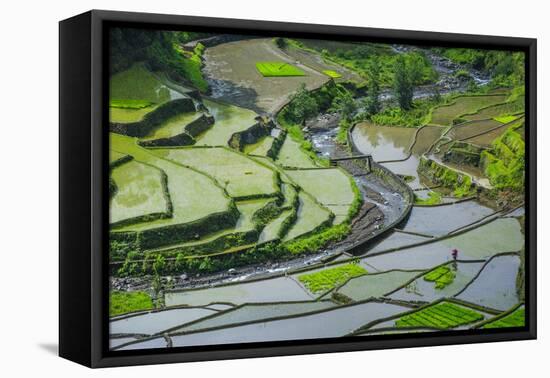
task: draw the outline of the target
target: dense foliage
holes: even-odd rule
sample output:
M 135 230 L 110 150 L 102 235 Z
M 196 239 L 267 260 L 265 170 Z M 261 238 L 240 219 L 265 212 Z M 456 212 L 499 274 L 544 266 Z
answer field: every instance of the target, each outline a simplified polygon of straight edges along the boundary
M 380 67 L 379 76 L 381 85 L 387 87 L 393 85 L 393 79 L 394 65 L 399 56 L 404 56 L 407 63 L 416 66 L 414 85 L 433 83 L 436 81 L 438 76 L 431 63 L 422 51 L 409 51 L 401 53 L 397 53 L 388 45 L 372 43 L 346 43 L 336 44 L 332 47 L 328 45 L 324 46 L 320 46 L 313 41 L 300 40 L 300 41 L 293 40 L 289 42 L 298 47 L 319 52 L 324 59 L 337 63 L 356 72 L 367 81 L 370 79 L 370 74 L 374 61 Z
M 494 187 L 501 190 L 524 191 L 525 169 L 525 143 L 519 131 L 524 126 L 522 122 L 516 125 L 509 127 L 507 131 L 492 142 L 492 150 L 482 151 L 481 158 L 481 164 L 485 173 Z
M 524 84 L 525 70 L 525 54 L 521 52 L 500 51 L 492 50 L 479 50 L 467 48 L 436 48 L 436 52 L 446 57 L 459 64 L 465 65 L 484 72 L 491 74 L 492 78 L 491 85 L 495 87 L 503 86 L 506 87 L 512 87 Z
M 137 62 L 146 62 L 148 68 L 154 71 L 162 70 L 168 73 L 176 79 L 183 79 L 203 91 L 207 89 L 207 84 L 200 71 L 201 62 L 200 61 L 203 48 L 201 44 L 197 44 L 197 48 L 191 52 L 183 51 L 180 46 L 186 42 L 206 36 L 205 34 L 184 32 L 173 32 L 126 28 L 112 28 L 110 35 L 110 45 L 111 51 L 110 70 L 111 74 L 125 70 Z

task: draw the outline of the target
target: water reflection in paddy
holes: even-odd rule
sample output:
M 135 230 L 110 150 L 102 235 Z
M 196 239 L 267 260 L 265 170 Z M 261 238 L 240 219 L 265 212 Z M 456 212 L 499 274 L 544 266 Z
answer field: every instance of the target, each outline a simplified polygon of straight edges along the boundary
M 517 255 L 505 255 L 496 257 L 487 264 L 472 284 L 466 288 L 466 290 L 457 296 L 457 298 L 484 306 L 504 311 L 517 304 L 519 300 L 517 295 L 516 284 L 516 279 L 521 261 Z
M 427 126 L 420 129 L 412 128 L 379 126 L 366 122 L 357 125 L 352 132 L 352 137 L 355 144 L 362 153 L 373 155 L 374 160 L 379 162 L 388 161 L 393 161 L 381 164 L 398 175 L 407 176 L 413 178 L 408 183 L 411 188 L 416 189 L 422 187 L 419 176 L 417 171 L 420 157 L 423 153 L 427 152 L 432 145 L 441 135 L 443 128 L 439 127 Z
M 122 319 L 118 320 L 114 320 L 110 322 L 110 334 L 153 334 L 169 328 L 195 320 L 216 313 L 216 311 L 202 308 L 181 308 L 155 312 L 151 312 Z
M 431 302 L 444 297 L 450 297 L 456 294 L 466 286 L 480 270 L 484 263 L 482 262 L 459 262 L 457 263 L 451 263 L 447 265 L 452 271 L 454 278 L 450 284 L 442 288 L 436 288 L 435 282 L 425 280 L 424 277 L 420 277 L 405 287 L 390 295 L 392 299 L 408 301 L 420 301 Z
M 424 207 L 413 206 L 409 219 L 403 229 L 405 231 L 434 236 L 441 236 L 459 228 L 478 221 L 494 212 L 493 210 L 480 204 L 475 201 L 467 201 L 454 204 L 442 206 Z
M 484 225 L 456 236 L 415 247 L 405 248 L 394 252 L 386 253 L 361 259 L 361 264 L 369 271 L 385 271 L 393 269 L 401 269 L 414 270 L 430 269 L 438 265 L 452 260 L 451 251 L 456 248 L 459 252 L 458 258 L 462 260 L 473 260 L 486 259 L 499 253 L 522 250 L 524 241 L 519 222 L 514 218 L 500 218 L 492 221 Z
M 274 278 L 274 279 L 255 281 L 245 283 L 207 288 L 202 289 L 171 292 L 165 293 L 165 301 L 167 306 L 182 305 L 187 305 L 200 306 L 215 302 L 229 302 L 234 304 L 267 302 L 313 300 L 313 298 L 299 286 L 297 282 L 290 278 L 284 277 Z
M 353 130 L 352 135 L 354 142 L 359 150 L 366 154 L 371 154 L 375 161 L 382 161 L 403 159 L 408 156 L 408 150 L 412 143 L 414 134 L 416 130 L 414 128 L 394 127 L 380 126 L 374 125 L 368 122 L 364 122 L 357 125 Z
M 173 346 L 206 345 L 270 341 L 279 340 L 289 340 L 323 338 L 343 336 L 365 324 L 377 319 L 395 315 L 410 309 L 406 307 L 384 303 L 362 303 L 314 314 L 284 319 L 227 328 L 172 337 Z

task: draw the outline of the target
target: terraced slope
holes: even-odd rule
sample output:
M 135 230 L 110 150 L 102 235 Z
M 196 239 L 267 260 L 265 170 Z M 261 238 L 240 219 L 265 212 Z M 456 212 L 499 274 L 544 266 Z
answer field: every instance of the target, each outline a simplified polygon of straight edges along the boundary
M 137 161 L 130 161 L 112 169 L 111 176 L 117 186 L 117 190 L 110 202 L 110 221 L 111 225 L 115 224 L 126 223 L 132 223 L 149 219 L 166 218 L 171 215 L 172 207 L 166 186 L 166 176 L 161 170 L 153 166 L 147 165 Z
M 235 198 L 249 198 L 261 196 L 273 196 L 280 192 L 278 178 L 275 172 L 267 166 L 250 159 L 243 154 L 228 148 L 189 148 L 155 149 L 151 152 L 158 156 L 205 173 L 214 178 L 218 183 L 222 187 L 227 191 L 229 195 Z
M 355 184 L 352 180 L 345 172 L 338 168 L 326 168 L 328 169 L 304 170 L 287 170 L 286 172 L 290 178 L 300 186 L 304 190 L 313 196 L 319 202 L 324 206 L 333 212 L 336 216 L 334 223 L 337 224 L 341 223 L 347 219 L 351 207 L 355 198 L 353 188 Z
M 480 109 L 494 104 L 503 103 L 506 99 L 506 95 L 481 95 L 477 96 L 462 96 L 458 97 L 449 105 L 440 106 L 433 111 L 430 123 L 435 125 L 448 126 L 452 124 L 454 119 L 463 115 L 473 113 Z
M 232 200 L 220 186 L 210 177 L 202 173 L 153 154 L 148 150 L 137 145 L 137 139 L 112 133 L 110 134 L 111 147 L 114 151 L 132 156 L 135 161 L 153 166 L 163 171 L 168 176 L 168 191 L 173 207 L 172 217 L 115 228 L 115 232 L 139 232 L 143 235 L 147 234 L 150 238 L 156 240 L 152 244 L 183 241 L 191 236 L 182 232 L 181 227 L 191 222 L 201 220 L 213 215 L 218 219 L 219 225 L 212 219 L 210 223 L 214 228 L 234 224 L 235 218 Z
M 257 114 L 250 110 L 231 105 L 209 100 L 204 100 L 204 104 L 208 109 L 215 120 L 214 126 L 198 138 L 196 146 L 227 146 L 230 139 L 234 133 L 246 130 L 256 123 Z
M 110 113 L 110 118 L 111 122 L 121 122 L 123 123 L 141 121 L 144 116 L 152 111 L 159 105 L 171 100 L 184 97 L 184 95 L 168 86 L 157 76 L 151 72 L 142 64 L 135 64 L 131 68 L 113 75 L 110 80 L 110 98 L 111 102 Z M 138 100 L 139 106 L 136 105 Z

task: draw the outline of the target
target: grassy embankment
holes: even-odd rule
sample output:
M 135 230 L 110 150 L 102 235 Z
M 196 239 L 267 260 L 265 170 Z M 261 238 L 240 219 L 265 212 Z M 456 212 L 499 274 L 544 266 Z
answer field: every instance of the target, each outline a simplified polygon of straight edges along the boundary
M 151 297 L 147 293 L 139 291 L 132 292 L 110 291 L 109 316 L 114 316 L 132 312 L 153 309 L 153 303 Z

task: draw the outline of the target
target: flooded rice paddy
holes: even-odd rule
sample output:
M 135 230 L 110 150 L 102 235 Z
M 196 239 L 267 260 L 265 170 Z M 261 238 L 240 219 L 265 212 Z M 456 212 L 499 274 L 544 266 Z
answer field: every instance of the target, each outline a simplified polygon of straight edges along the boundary
M 503 312 L 519 302 L 516 284 L 524 238 L 518 217 L 525 215 L 522 207 L 505 215 L 473 200 L 442 206 L 413 206 L 409 215 L 397 228 L 363 248 L 355 258 L 345 253 L 328 263 L 327 256 L 345 251 L 345 243 L 311 257 L 269 266 L 250 273 L 228 276 L 197 286 L 163 292 L 165 309 L 111 318 L 111 347 L 123 350 L 334 337 L 344 336 L 373 321 L 389 317 L 397 318 L 420 304 L 452 297 Z M 385 228 L 401 217 L 408 205 L 402 195 L 380 180 L 351 168 L 348 175 L 338 169 L 323 169 L 303 151 L 299 142 L 287 136 L 275 162 L 265 156 L 273 144 L 274 136 L 268 136 L 244 147 L 244 155 L 219 148 L 209 148 L 208 154 L 187 154 L 185 149 L 147 150 L 137 146 L 133 138 L 114 139 L 120 148 L 112 153 L 111 162 L 129 153 L 137 157 L 132 164 L 156 165 L 177 179 L 168 183 L 176 221 L 188 217 L 181 209 L 200 200 L 173 188 L 187 188 L 193 180 L 214 192 L 228 191 L 231 196 L 269 196 L 281 190 L 284 195 L 284 211 L 268 222 L 259 235 L 259 243 L 276 240 L 283 223 L 293 214 L 289 207 L 297 195 L 299 199 L 298 216 L 283 240 L 288 241 L 307 234 L 335 215 L 332 224 L 341 224 L 346 219 L 353 196 L 351 190 L 334 191 L 326 182 L 339 182 L 344 189 L 352 178 L 366 201 L 382 214 L 377 227 Z M 226 147 L 231 136 L 256 124 L 258 115 L 276 111 L 303 82 L 309 90 L 316 88 L 330 79 L 322 71 L 328 69 L 341 73 L 345 81 L 357 76 L 343 67 L 324 61 L 317 53 L 293 48 L 279 50 L 271 39 L 250 39 L 221 44 L 205 50 L 204 72 L 211 89 L 211 97 L 203 99 L 205 110 L 175 116 L 144 139 L 167 138 L 183 132 L 185 126 L 206 111 L 215 118 L 215 125 L 197 136 L 197 146 Z M 488 105 L 479 114 L 492 114 L 506 96 L 501 94 L 481 99 L 465 96 L 433 112 L 432 125 L 419 128 L 389 127 L 363 122 L 354 127 L 351 136 L 356 147 L 392 172 L 403 177 L 419 198 L 429 198 L 431 192 L 418 172 L 419 158 L 428 153 L 459 112 L 472 112 Z M 128 76 L 115 79 L 123 82 L 139 76 L 146 79 L 137 96 L 151 101 L 150 107 L 130 112 L 125 109 L 112 110 L 111 116 L 123 119 L 140 119 L 158 104 L 186 95 L 187 90 L 156 75 L 148 75 L 137 66 Z M 315 297 L 299 281 L 300 274 L 321 272 L 351 262 L 360 264 L 367 272 Z M 470 115 L 473 122 L 451 128 L 445 136 L 452 140 L 465 140 L 486 147 L 505 129 L 499 122 Z M 319 156 L 330 158 L 348 156 L 349 152 L 336 143 L 338 127 L 308 131 L 306 135 Z M 307 74 L 302 77 L 263 77 L 255 68 L 256 61 L 280 61 L 293 63 Z M 254 229 L 252 216 L 268 199 L 235 202 L 241 214 L 235 228 L 216 233 L 211 238 Z M 164 209 L 162 199 L 144 204 L 134 197 L 121 202 L 127 189 L 121 187 L 119 206 L 133 206 L 135 217 Z M 452 270 L 453 280 L 442 288 L 425 279 L 427 273 L 442 264 Z M 458 68 L 430 53 L 428 58 L 438 62 L 435 68 L 447 78 Z M 377 324 L 369 334 L 403 332 L 395 328 L 395 319 Z M 236 166 L 240 161 L 248 180 L 233 175 L 227 165 Z M 218 203 L 209 204 L 214 210 L 227 210 L 227 197 L 219 196 Z M 152 172 L 145 185 L 159 186 L 160 179 Z M 428 93 L 430 88 L 419 88 L 414 97 Z M 213 240 L 207 238 L 184 243 L 197 244 Z M 442 202 L 454 202 L 458 198 L 444 197 Z M 458 250 L 457 262 L 451 255 L 453 248 Z M 169 224 L 172 220 L 158 220 L 158 225 Z M 302 189 L 297 193 L 291 182 L 298 184 Z M 140 224 L 127 228 L 140 231 Z M 282 185 L 273 177 L 281 175 Z M 115 219 L 125 219 L 115 211 Z M 195 172 L 204 169 L 208 176 Z M 343 306 L 342 298 L 351 303 Z M 475 81 L 484 79 L 474 75 Z

